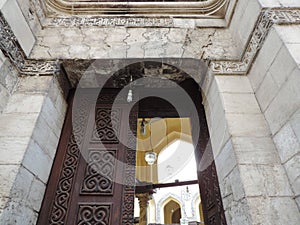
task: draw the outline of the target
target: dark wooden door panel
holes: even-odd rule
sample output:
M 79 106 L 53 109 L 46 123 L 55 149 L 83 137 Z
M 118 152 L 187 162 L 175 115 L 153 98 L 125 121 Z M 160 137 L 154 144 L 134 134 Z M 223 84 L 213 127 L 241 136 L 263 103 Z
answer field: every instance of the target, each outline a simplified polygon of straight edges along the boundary
M 116 90 L 104 90 L 98 99 L 95 107 L 93 107 L 92 96 L 97 90 L 85 90 L 80 94 L 80 99 L 76 99 L 76 108 L 72 111 L 70 106 L 67 116 L 57 154 L 52 171 L 40 215 L 38 221 L 38 225 L 53 224 L 79 225 L 83 224 L 87 225 L 92 224 L 114 225 L 119 224 L 133 224 L 133 217 L 135 166 L 135 137 L 129 137 L 129 129 L 126 116 L 130 113 L 130 118 L 133 135 L 136 131 L 137 113 L 137 105 L 129 112 L 131 106 L 122 98 L 115 102 L 113 107 L 114 97 L 117 92 Z M 121 140 L 131 140 L 127 143 L 121 143 L 119 137 L 122 136 Z M 75 113 L 72 118 L 72 113 Z M 128 143 L 131 148 L 128 148 Z

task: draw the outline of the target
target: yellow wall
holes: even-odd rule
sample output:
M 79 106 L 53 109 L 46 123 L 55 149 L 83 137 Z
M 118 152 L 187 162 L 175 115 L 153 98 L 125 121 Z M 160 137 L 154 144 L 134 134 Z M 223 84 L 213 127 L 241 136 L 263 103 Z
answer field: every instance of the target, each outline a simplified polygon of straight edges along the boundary
M 157 155 L 165 148 L 176 140 L 180 139 L 187 142 L 192 142 L 191 133 L 191 126 L 189 118 L 174 118 L 156 119 L 152 119 L 146 118 L 146 124 L 145 122 L 146 130 L 146 135 L 142 135 L 140 131 L 142 119 L 140 118 L 138 119 L 137 142 L 137 147 L 136 176 L 140 181 L 144 181 L 156 183 L 158 182 L 157 177 L 157 166 L 156 162 L 151 166 L 148 165 L 144 158 L 147 151 L 153 151 L 157 153 Z

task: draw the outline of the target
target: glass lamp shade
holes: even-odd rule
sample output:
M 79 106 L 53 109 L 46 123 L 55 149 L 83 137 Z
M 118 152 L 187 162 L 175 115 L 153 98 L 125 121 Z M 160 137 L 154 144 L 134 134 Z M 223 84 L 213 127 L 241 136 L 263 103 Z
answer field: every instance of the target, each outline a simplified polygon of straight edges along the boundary
M 156 160 L 157 154 L 154 152 L 146 152 L 145 155 L 145 160 L 149 165 L 153 165 Z

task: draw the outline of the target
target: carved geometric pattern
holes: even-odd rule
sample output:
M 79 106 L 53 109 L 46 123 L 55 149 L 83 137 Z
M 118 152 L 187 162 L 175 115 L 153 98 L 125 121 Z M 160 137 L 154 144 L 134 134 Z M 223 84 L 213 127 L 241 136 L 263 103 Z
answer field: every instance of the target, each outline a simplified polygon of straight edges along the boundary
M 48 60 L 28 60 L 25 54 L 18 41 L 6 20 L 0 11 L 0 48 L 4 54 L 4 55 L 8 57 L 18 70 L 22 74 L 30 75 L 34 75 L 43 74 L 41 75 L 52 74 L 52 76 L 55 72 L 59 70 L 59 64 L 54 60 L 46 61 Z
M 270 29 L 274 23 L 279 24 L 300 24 L 300 9 L 266 9 L 262 10 L 255 27 L 253 31 L 245 51 L 240 61 L 212 61 L 210 64 L 210 68 L 214 74 L 223 75 L 231 74 L 232 75 L 246 75 L 251 67 L 252 64 L 258 52 L 262 46 L 265 39 L 268 34 Z
M 88 115 L 88 99 L 83 97 L 79 102 L 79 107 L 74 113 L 75 118 L 81 118 L 80 120 L 73 124 L 73 132 L 70 136 L 65 156 L 63 160 L 63 165 L 62 169 L 60 173 L 59 181 L 56 190 L 54 200 L 50 214 L 49 224 L 64 224 L 65 222 L 67 210 L 70 199 L 72 186 L 74 181 L 74 176 L 78 167 L 79 161 L 79 156 L 80 152 L 79 147 L 82 141 L 85 130 L 86 123 Z
M 116 150 L 91 150 L 89 153 L 89 161 L 86 168 L 85 175 L 82 186 L 81 190 L 81 194 L 105 195 L 109 194 L 113 194 L 114 181 L 113 183 L 115 169 L 116 155 Z
M 104 107 L 100 108 L 96 108 L 96 117 L 95 126 L 93 130 L 91 141 L 93 142 L 112 143 L 117 143 L 119 142 L 118 137 L 120 133 L 120 128 L 121 110 L 119 109 L 102 108 Z
M 110 225 L 110 220 L 112 207 L 111 204 L 101 203 L 103 204 L 93 204 L 81 203 L 83 204 L 79 204 L 78 215 L 77 221 L 77 225 Z
M 137 127 L 137 123 L 138 107 L 136 104 L 132 109 L 130 114 L 129 125 L 130 125 L 128 133 L 129 134 L 126 151 L 126 159 L 125 174 L 123 182 L 124 186 L 123 187 L 123 195 L 122 216 L 122 225 L 132 225 L 134 222 L 134 209 L 135 187 L 135 176 L 136 154 L 136 143 Z
M 298 8 L 272 9 L 267 8 L 262 10 L 255 27 L 245 52 L 240 60 L 232 61 L 210 61 L 210 68 L 214 74 L 225 75 L 227 74 L 246 75 L 248 72 L 254 59 L 262 45 L 270 29 L 273 24 L 300 24 L 300 11 Z M 25 55 L 10 27 L 0 11 L 0 48 L 3 52 L 12 62 L 20 72 L 25 75 L 48 74 L 53 74 L 59 70 L 59 65 L 60 63 L 54 60 L 28 60 Z M 87 18 L 79 17 L 74 17 L 70 18 L 54 18 L 50 21 L 52 26 L 124 26 L 128 25 L 133 26 L 137 25 L 147 26 L 147 24 L 152 27 L 156 25 L 161 26 L 170 27 L 173 20 L 167 19 L 160 19 L 152 18 L 153 22 L 148 22 L 143 19 L 147 18 L 111 18 L 91 17 Z

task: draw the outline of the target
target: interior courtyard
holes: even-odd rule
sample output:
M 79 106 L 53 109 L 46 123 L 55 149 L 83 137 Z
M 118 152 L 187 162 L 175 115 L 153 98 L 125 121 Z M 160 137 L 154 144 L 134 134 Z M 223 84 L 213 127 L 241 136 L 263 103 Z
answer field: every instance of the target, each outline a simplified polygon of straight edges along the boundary
M 298 225 L 300 220 L 300 1 L 296 0 L 124 0 L 0 0 L 0 225 L 175 225 Z

